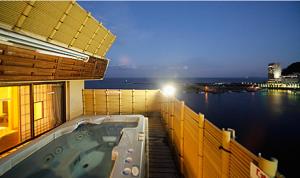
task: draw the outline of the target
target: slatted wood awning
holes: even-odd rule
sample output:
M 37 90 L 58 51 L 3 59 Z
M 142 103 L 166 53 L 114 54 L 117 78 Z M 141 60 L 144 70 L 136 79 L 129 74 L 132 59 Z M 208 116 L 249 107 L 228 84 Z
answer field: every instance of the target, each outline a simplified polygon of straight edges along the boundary
M 0 28 L 9 30 L 55 44 L 96 57 L 104 58 L 114 41 L 116 36 L 107 29 L 99 22 L 92 17 L 92 15 L 79 6 L 76 2 L 72 1 L 0 1 Z
M 109 61 L 106 58 L 106 54 L 117 37 L 113 34 L 99 22 L 89 13 L 78 5 L 75 1 L 0 1 L 0 81 L 36 81 L 57 80 L 90 79 L 103 79 Z M 47 47 L 49 43 L 50 53 L 40 53 L 40 51 L 47 52 Z M 88 60 L 77 60 L 82 58 L 82 56 L 87 56 Z M 78 58 L 73 55 L 67 56 L 72 53 L 79 54 Z M 19 36 L 24 37 L 25 43 L 23 39 L 19 39 Z M 53 49 L 60 54 L 53 53 Z M 42 43 L 35 43 L 40 41 Z
M 77 60 L 69 58 L 39 53 L 33 50 L 15 47 L 14 46 L 4 45 L 0 44 L 0 82 L 15 81 L 38 81 L 61 80 L 73 80 L 96 79 L 103 79 L 108 64 L 108 60 L 92 57 L 86 62 L 81 60 Z

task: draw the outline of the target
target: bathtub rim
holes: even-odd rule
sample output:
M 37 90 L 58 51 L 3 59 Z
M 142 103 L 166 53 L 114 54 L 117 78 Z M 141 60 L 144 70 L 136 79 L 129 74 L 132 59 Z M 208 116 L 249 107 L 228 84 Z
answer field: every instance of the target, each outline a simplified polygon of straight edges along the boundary
M 22 161 L 52 141 L 60 137 L 73 131 L 80 125 L 86 123 L 99 124 L 107 122 L 138 122 L 137 127 L 129 128 L 124 128 L 123 132 L 133 130 L 140 132 L 145 132 L 145 117 L 142 115 L 97 115 L 93 116 L 80 116 L 70 121 L 68 121 L 48 132 L 32 140 L 28 143 L 12 153 L 0 159 L 0 177 Z

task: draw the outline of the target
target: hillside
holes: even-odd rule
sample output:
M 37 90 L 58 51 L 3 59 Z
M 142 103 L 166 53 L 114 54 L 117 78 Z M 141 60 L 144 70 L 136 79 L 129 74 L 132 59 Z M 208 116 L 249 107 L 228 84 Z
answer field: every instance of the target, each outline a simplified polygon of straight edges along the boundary
M 288 67 L 282 70 L 282 75 L 287 75 L 295 73 L 300 73 L 300 62 L 296 62 L 291 64 L 288 66 Z

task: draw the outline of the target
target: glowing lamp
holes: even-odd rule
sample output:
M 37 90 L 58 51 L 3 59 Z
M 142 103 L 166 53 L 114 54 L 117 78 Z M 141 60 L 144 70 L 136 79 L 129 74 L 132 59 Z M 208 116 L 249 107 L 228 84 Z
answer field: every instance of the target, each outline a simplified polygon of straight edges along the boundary
M 174 87 L 171 85 L 167 85 L 163 87 L 162 92 L 164 95 L 169 97 L 170 96 L 174 96 L 176 90 L 175 87 Z

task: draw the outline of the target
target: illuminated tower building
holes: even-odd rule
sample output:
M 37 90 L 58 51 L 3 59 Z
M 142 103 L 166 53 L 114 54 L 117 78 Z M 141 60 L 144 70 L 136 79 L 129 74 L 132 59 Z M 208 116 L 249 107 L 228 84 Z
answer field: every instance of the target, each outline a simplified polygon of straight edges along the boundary
M 270 63 L 268 66 L 268 78 L 269 82 L 274 82 L 274 81 L 276 82 L 281 81 L 281 74 L 282 70 L 280 64 L 278 63 Z

